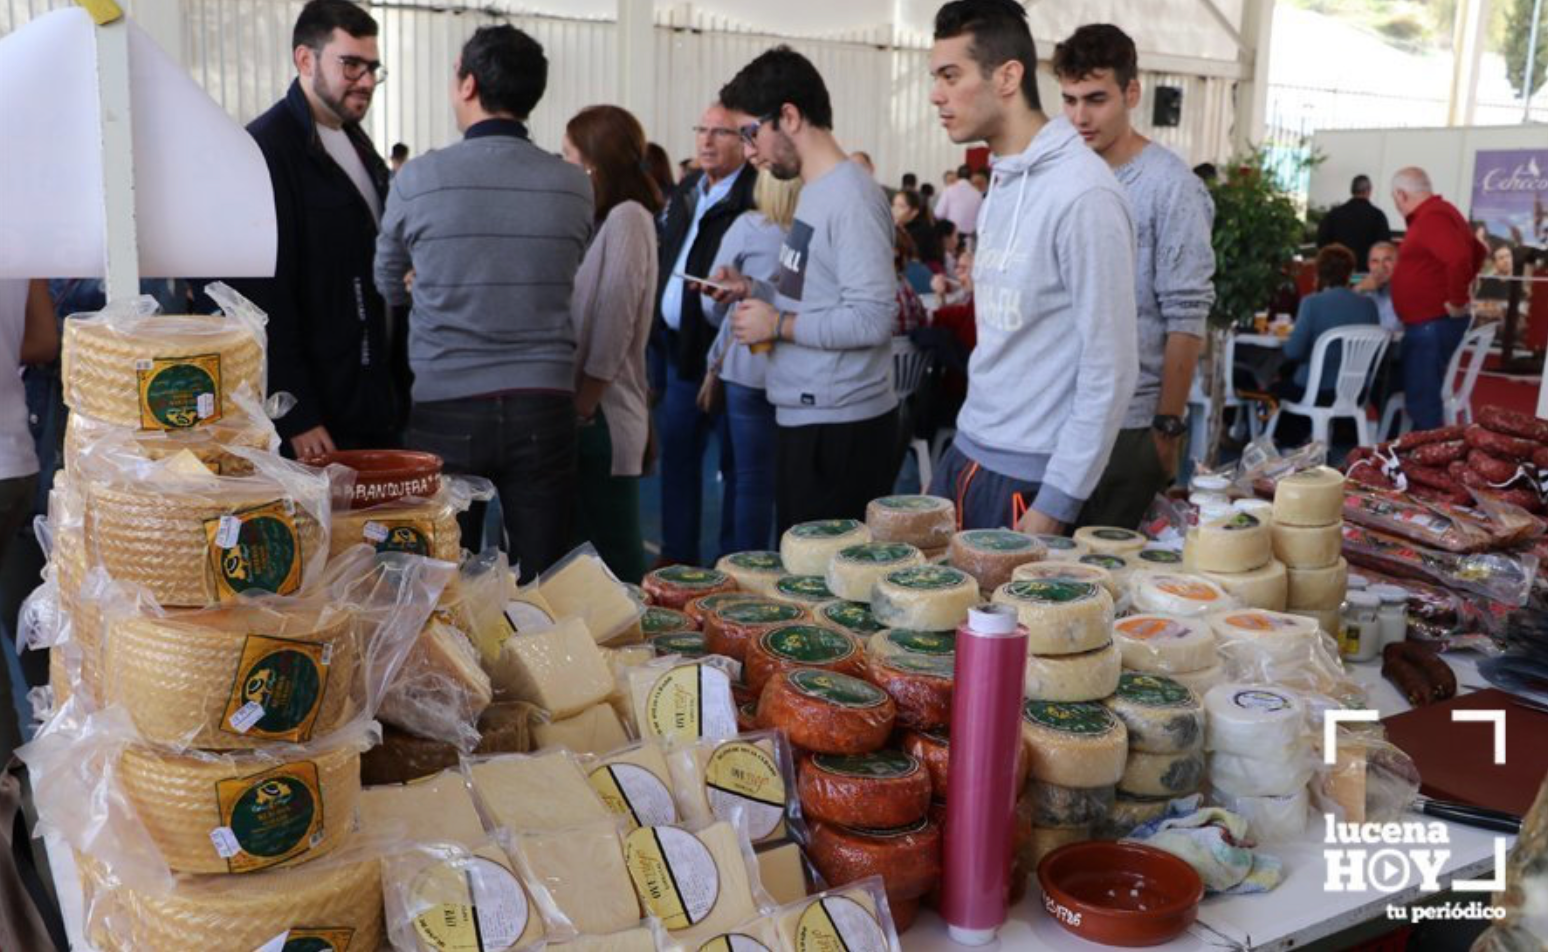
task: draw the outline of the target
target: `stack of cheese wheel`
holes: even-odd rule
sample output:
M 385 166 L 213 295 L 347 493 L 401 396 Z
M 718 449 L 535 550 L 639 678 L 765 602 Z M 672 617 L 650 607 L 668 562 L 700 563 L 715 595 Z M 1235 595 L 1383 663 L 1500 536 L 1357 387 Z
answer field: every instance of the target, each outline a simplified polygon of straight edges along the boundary
M 657 569 L 647 574 L 642 582 L 642 587 L 652 605 L 681 610 L 690 602 L 708 595 L 734 592 L 738 590 L 735 580 L 728 574 L 719 570 L 681 565 L 673 565 Z
M 926 731 L 946 728 L 950 721 L 954 683 L 955 632 L 899 629 L 876 633 L 867 644 L 865 677 L 887 692 L 897 707 L 896 723 L 901 728 Z
M 1123 722 L 1101 703 L 1060 703 L 1026 700 L 1022 712 L 1022 732 L 1029 762 L 1029 785 L 1023 801 L 1032 812 L 1032 831 L 1021 863 L 1029 870 L 1035 869 L 1043 856 L 1060 846 L 1090 838 L 1093 827 L 1101 825 L 1114 802 L 1113 790 L 1124 777 L 1129 754 L 1128 732 Z
M 1106 590 L 1094 584 L 1059 580 L 1029 580 L 1009 582 L 994 593 L 993 601 L 1013 606 L 1029 634 L 1024 693 L 1028 700 L 1062 702 L 1098 701 L 1112 694 L 1117 686 L 1121 669 L 1121 654 L 1112 640 L 1113 602 Z
M 1271 684 L 1305 671 L 1321 650 L 1320 636 L 1317 622 L 1305 616 L 1252 609 L 1220 611 L 1208 617 L 1207 622 L 1214 635 L 1226 675 L 1229 679 Z
M 1306 734 L 1306 708 L 1297 693 L 1268 685 L 1228 682 L 1211 689 L 1205 696 L 1209 775 L 1216 802 L 1247 819 L 1254 838 L 1263 843 L 1295 839 L 1305 830 L 1309 800 L 1307 785 L 1313 773 L 1314 756 Z
M 1165 571 L 1139 572 L 1131 582 L 1130 592 L 1132 607 L 1136 611 L 1199 619 L 1234 604 L 1232 597 L 1217 583 L 1200 575 Z
M 1128 556 L 1136 554 L 1147 546 L 1149 539 L 1141 533 L 1130 529 L 1099 526 L 1088 526 L 1076 530 L 1073 536 L 1073 541 L 1084 546 L 1089 554 Z
M 1098 585 L 1106 590 L 1116 605 L 1122 593 L 1117 580 L 1106 568 L 1079 560 L 1051 560 L 1044 562 L 1027 563 L 1015 568 L 1012 573 L 1012 581 L 1042 581 L 1053 580 L 1088 583 Z
M 780 554 L 786 571 L 794 575 L 807 575 L 826 576 L 831 559 L 842 549 L 872 541 L 871 533 L 865 524 L 851 519 L 835 519 L 800 523 L 787 530 L 781 538 Z
M 1117 797 L 1125 801 L 1125 815 L 1142 814 L 1174 798 L 1198 793 L 1205 779 L 1205 714 L 1200 699 L 1193 691 L 1165 675 L 1128 672 L 1122 676 L 1117 692 L 1105 703 L 1127 728 L 1130 751 L 1123 776 L 1117 784 Z
M 1206 621 L 1158 614 L 1135 614 L 1120 619 L 1114 624 L 1113 636 L 1122 656 L 1124 670 L 1137 673 L 1164 676 L 1187 687 L 1200 696 L 1225 679 L 1225 672 L 1218 656 L 1214 631 Z
M 1288 581 L 1287 610 L 1316 619 L 1323 631 L 1336 639 L 1340 637 L 1340 612 L 1347 590 L 1348 567 L 1341 555 L 1344 476 L 1330 467 L 1318 467 L 1284 477 L 1277 483 L 1274 501 L 1273 546 L 1276 556 L 1287 567 Z
M 925 564 L 925 558 L 917 547 L 904 543 L 870 542 L 847 547 L 834 554 L 829 562 L 826 574 L 827 586 L 838 598 L 868 604 L 872 602 L 878 583 L 886 576 L 901 569 Z
M 378 552 L 406 552 L 452 563 L 459 561 L 461 549 L 460 529 L 457 519 L 458 513 L 444 490 L 432 499 L 406 499 L 371 507 L 337 512 L 333 515 L 330 539 L 330 556 L 337 555 L 351 547 L 362 544 L 370 545 Z
M 1259 517 L 1245 512 L 1234 513 L 1208 522 L 1189 532 L 1185 545 L 1184 559 L 1190 570 L 1209 578 L 1245 606 L 1280 611 L 1286 607 L 1287 578 L 1285 565 L 1274 557 L 1270 525 Z
M 232 451 L 237 448 L 269 453 L 278 452 L 279 438 L 272 423 L 238 408 L 228 408 L 221 420 L 191 429 L 126 431 L 120 427 L 76 413 L 70 414 L 66 427 L 64 446 L 64 463 L 66 470 L 73 473 L 79 468 L 82 456 L 99 442 L 131 440 L 135 452 L 149 460 L 164 459 L 185 450 L 191 452 L 215 474 L 233 476 L 251 475 L 254 468 L 250 459 Z
M 905 543 L 919 549 L 932 561 L 943 555 L 956 529 L 956 511 L 951 501 L 940 497 L 924 495 L 895 495 L 878 498 L 867 504 L 866 523 L 873 541 Z

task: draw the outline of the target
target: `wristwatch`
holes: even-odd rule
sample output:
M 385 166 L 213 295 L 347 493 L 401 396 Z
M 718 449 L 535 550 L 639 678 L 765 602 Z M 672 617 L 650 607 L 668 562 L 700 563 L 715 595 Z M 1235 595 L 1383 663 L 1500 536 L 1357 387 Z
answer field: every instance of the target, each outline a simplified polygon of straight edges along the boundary
M 1181 416 L 1165 414 L 1159 414 L 1153 417 L 1151 428 L 1170 438 L 1178 438 L 1186 432 L 1187 427 Z

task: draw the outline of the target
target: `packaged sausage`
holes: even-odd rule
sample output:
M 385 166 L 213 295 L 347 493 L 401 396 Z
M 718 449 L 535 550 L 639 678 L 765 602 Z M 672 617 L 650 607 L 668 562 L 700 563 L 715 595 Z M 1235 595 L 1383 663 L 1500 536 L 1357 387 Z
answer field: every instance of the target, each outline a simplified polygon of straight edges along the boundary
M 1393 574 L 1427 581 L 1450 588 L 1466 591 L 1518 607 L 1525 604 L 1537 572 L 1537 557 L 1527 554 L 1516 556 L 1498 552 L 1460 554 L 1424 547 L 1400 538 L 1346 522 L 1343 532 L 1344 557 L 1353 563 Z

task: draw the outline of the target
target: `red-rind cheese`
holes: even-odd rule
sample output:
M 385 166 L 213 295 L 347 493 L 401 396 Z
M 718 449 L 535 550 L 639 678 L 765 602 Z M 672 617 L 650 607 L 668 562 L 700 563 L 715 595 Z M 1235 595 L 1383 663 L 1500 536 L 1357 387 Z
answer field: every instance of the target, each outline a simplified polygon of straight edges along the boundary
M 754 700 L 738 706 L 737 711 L 737 722 L 739 733 L 750 733 L 759 730 L 757 712 L 758 702 Z
M 798 791 L 803 813 L 808 818 L 842 826 L 866 829 L 891 829 L 915 824 L 927 815 L 931 800 L 931 783 L 929 771 L 913 755 L 893 750 L 882 750 L 862 755 L 815 755 L 804 762 L 799 772 Z
M 921 903 L 917 898 L 913 900 L 900 900 L 888 903 L 895 931 L 900 935 L 908 931 L 916 920 Z
M 926 819 L 913 826 L 897 830 L 870 831 L 852 829 L 819 822 L 811 823 L 808 853 L 813 863 L 831 887 L 838 887 L 872 876 L 881 876 L 889 902 L 914 900 L 924 897 L 939 882 L 942 866 L 942 836 L 939 826 Z
M 706 621 L 712 612 L 718 608 L 735 601 L 753 600 L 760 597 L 749 593 L 737 592 L 719 592 L 713 594 L 696 598 L 690 601 L 681 609 L 693 622 L 696 627 L 702 631 Z
M 854 754 L 879 750 L 886 744 L 896 718 L 896 707 L 890 696 L 870 683 L 841 673 L 811 668 L 802 668 L 773 677 L 765 686 L 759 702 L 758 718 L 760 727 L 783 730 L 794 746 L 817 753 Z
M 929 729 L 944 726 L 950 722 L 953 690 L 953 658 L 898 653 L 888 657 L 870 656 L 866 662 L 865 678 L 888 693 L 897 705 L 897 726 L 913 729 Z
M 733 578 L 729 574 L 716 570 L 692 566 L 674 565 L 654 570 L 645 576 L 641 584 L 642 589 L 653 605 L 681 610 L 691 601 L 714 593 L 735 591 L 737 586 Z
M 749 645 L 745 658 L 744 676 L 751 690 L 759 693 L 771 678 L 799 668 L 815 668 L 834 671 L 855 677 L 864 677 L 865 657 L 859 642 L 848 634 L 830 627 L 811 624 L 794 624 L 775 628 L 764 633 Z
M 924 765 L 930 777 L 933 800 L 944 809 L 948 791 L 949 765 L 949 733 L 943 728 L 938 730 L 924 731 L 909 730 L 902 733 L 900 738 L 902 749 Z M 1021 792 L 1026 786 L 1031 764 L 1025 745 L 1018 745 L 1017 754 L 1015 789 Z
M 767 632 L 807 620 L 809 616 L 805 609 L 787 602 L 760 597 L 733 601 L 715 607 L 705 618 L 703 627 L 707 649 L 710 653 L 725 656 L 745 663 L 749 647 Z M 756 690 L 760 686 L 749 680 L 749 685 Z

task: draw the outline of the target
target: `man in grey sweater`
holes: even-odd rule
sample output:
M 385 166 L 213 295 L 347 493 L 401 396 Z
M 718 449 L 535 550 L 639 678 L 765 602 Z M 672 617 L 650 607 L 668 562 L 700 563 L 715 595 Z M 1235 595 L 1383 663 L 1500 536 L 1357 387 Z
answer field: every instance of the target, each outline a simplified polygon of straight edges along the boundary
M 504 25 L 479 29 L 465 44 L 456 68 L 453 106 L 464 140 L 409 162 L 393 179 L 377 246 L 374 281 L 387 301 L 412 304 L 409 323 L 409 361 L 415 377 L 407 446 L 440 454 L 447 470 L 491 478 L 499 491 L 510 553 L 525 580 L 562 557 L 568 544 L 576 456 L 575 343 L 570 314 L 571 287 L 593 232 L 594 201 L 586 172 L 531 144 L 524 121 L 544 93 L 548 66 L 540 44 L 517 29 Z
M 1035 76 L 1036 54 L 1023 7 L 1011 0 L 955 0 L 938 11 L 930 67 L 934 81 L 931 98 L 951 139 L 958 144 L 986 141 L 993 155 L 991 184 L 980 214 L 974 272 L 977 342 L 969 366 L 969 392 L 958 419 L 956 441 L 935 476 L 932 492 L 956 500 L 961 528 L 1012 526 L 1031 533 L 1055 533 L 1075 521 L 1106 465 L 1137 377 L 1134 287 L 1134 235 L 1125 195 L 1110 171 L 1063 118 L 1051 121 L 1041 111 Z
M 1065 114 L 1087 143 L 1110 167 L 1127 193 L 1138 236 L 1135 291 L 1137 314 L 1139 379 L 1106 471 L 1080 516 L 1079 524 L 1137 528 L 1153 500 L 1175 477 L 1187 428 L 1183 418 L 1214 295 L 1215 260 L 1211 240 L 1214 206 L 1205 186 L 1178 155 L 1142 136 L 1132 125 L 1131 112 L 1140 102 L 1136 48 L 1131 38 L 1114 25 L 1094 24 L 1080 27 L 1068 40 L 1056 46 L 1052 63 L 1060 82 Z
M 897 399 L 892 382 L 891 339 L 896 311 L 896 275 L 893 264 L 893 224 L 884 191 L 842 149 L 832 134 L 832 105 L 821 75 L 808 60 L 784 45 L 758 56 L 721 90 L 721 100 L 739 126 L 752 163 L 783 180 L 800 177 L 803 184 L 793 223 L 780 249 L 778 274 L 772 283 L 748 279 L 728 267 L 711 278 L 732 288 L 716 294 L 717 301 L 740 300 L 731 322 L 737 339 L 750 345 L 773 344 L 766 382 L 768 401 L 775 406 L 778 429 L 775 497 L 778 533 L 798 522 L 829 518 L 863 518 L 868 501 L 890 492 L 896 475 Z

